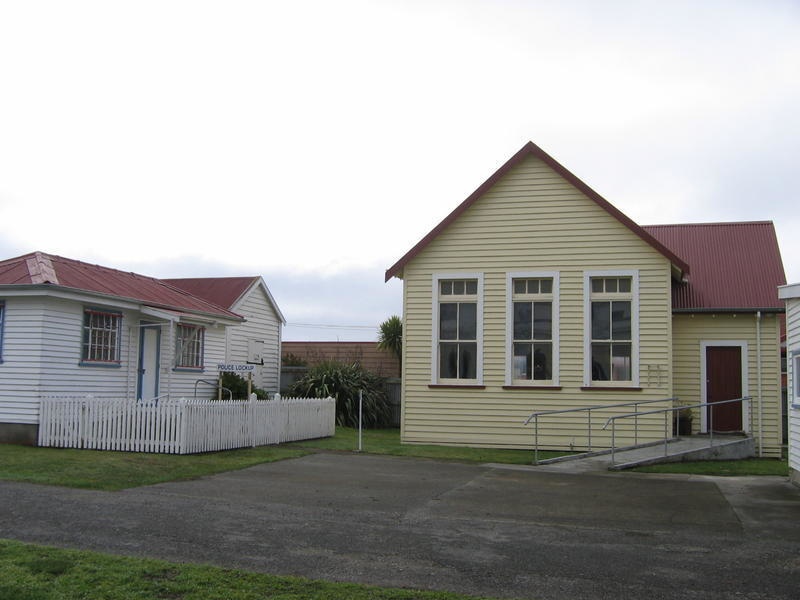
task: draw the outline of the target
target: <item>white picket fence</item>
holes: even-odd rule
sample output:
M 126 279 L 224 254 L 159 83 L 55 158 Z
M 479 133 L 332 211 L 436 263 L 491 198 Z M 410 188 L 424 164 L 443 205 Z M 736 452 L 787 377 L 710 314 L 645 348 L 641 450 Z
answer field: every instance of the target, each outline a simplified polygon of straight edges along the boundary
M 161 453 L 188 454 L 264 445 L 332 436 L 335 432 L 335 400 L 331 398 L 278 398 L 271 400 L 222 401 L 185 399 L 150 401 L 119 399 L 62 397 L 41 399 L 38 445 L 42 446 Z

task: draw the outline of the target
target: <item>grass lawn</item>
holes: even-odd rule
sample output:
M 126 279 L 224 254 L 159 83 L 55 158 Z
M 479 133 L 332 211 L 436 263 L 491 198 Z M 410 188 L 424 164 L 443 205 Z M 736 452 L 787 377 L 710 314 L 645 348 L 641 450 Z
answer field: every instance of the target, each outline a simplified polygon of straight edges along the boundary
M 319 449 L 328 450 L 353 451 L 357 449 L 357 429 L 337 428 L 335 437 L 287 444 L 192 455 L 173 455 L 31 447 L 0 444 L 0 479 L 111 491 L 170 481 L 191 479 L 221 472 L 245 468 L 258 464 L 302 456 Z M 381 454 L 429 458 L 467 462 L 497 462 L 517 464 L 531 464 L 533 457 L 532 451 L 486 449 L 440 446 L 401 446 L 398 429 L 383 430 L 367 430 L 363 432 L 362 445 L 365 452 Z M 542 457 L 558 454 L 539 452 Z
M 763 475 L 788 476 L 789 472 L 787 459 L 762 459 L 754 458 L 752 459 L 721 461 L 701 461 L 660 464 L 629 469 L 634 472 L 653 473 L 665 473 L 723 476 L 758 476 Z
M 298 447 L 280 446 L 269 446 L 193 455 L 173 455 L 33 447 L 0 444 L 0 479 L 111 491 L 170 481 L 192 479 L 211 474 L 244 468 L 262 463 L 302 456 L 311 452 Z
M 127 600 L 164 599 L 201 600 L 212 598 L 231 600 L 297 600 L 301 599 L 350 600 L 465 600 L 473 597 L 441 592 L 426 592 L 317 581 L 293 577 L 280 577 L 207 566 L 171 563 L 157 560 L 117 557 L 92 552 L 58 549 L 0 539 L 0 600 Z
M 405 445 L 400 443 L 399 429 L 379 429 L 375 430 L 362 430 L 362 449 L 364 453 L 414 457 L 480 463 L 493 462 L 511 464 L 532 464 L 534 456 L 533 450 L 518 450 L 432 445 Z M 296 442 L 290 445 L 302 448 L 348 451 L 358 450 L 358 429 L 337 427 L 336 434 L 333 438 Z M 568 452 L 540 451 L 538 456 L 542 459 L 570 454 Z

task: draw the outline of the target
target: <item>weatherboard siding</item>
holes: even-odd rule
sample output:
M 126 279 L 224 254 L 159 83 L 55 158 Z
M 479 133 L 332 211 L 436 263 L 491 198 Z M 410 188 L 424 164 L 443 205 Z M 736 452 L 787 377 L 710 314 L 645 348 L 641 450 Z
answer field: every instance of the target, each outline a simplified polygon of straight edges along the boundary
M 39 394 L 38 388 L 42 345 L 39 325 L 42 321 L 44 309 L 42 298 L 28 301 L 11 297 L 4 299 L 5 305 L 2 364 L 0 364 L 0 422 L 17 423 L 36 423 L 38 418 Z
M 794 392 L 797 388 L 797 382 L 800 375 L 794 368 L 796 363 L 793 359 L 793 353 L 800 353 L 800 298 L 790 298 L 786 302 L 787 360 L 788 360 L 787 381 L 788 403 L 789 465 L 793 472 L 793 480 L 800 484 L 800 405 L 793 402 Z
M 238 303 L 231 309 L 246 318 L 245 323 L 229 328 L 229 346 L 228 351 L 229 361 L 246 363 L 248 356 L 248 339 L 264 341 L 263 365 L 257 366 L 254 376 L 254 385 L 272 393 L 279 392 L 280 352 L 280 334 L 281 322 L 261 285 L 257 285 Z
M 725 341 L 746 343 L 747 363 L 747 390 L 742 392 L 752 397 L 748 427 L 752 435 L 758 439 L 760 431 L 763 436 L 762 442 L 765 456 L 779 457 L 782 443 L 779 326 L 779 319 L 772 313 L 762 314 L 761 329 L 761 353 L 762 357 L 761 384 L 763 407 L 761 413 L 764 422 L 759 424 L 758 387 L 757 340 L 756 314 L 752 313 L 676 314 L 673 319 L 674 390 L 681 403 L 692 404 L 703 402 L 701 381 L 702 343 Z M 695 409 L 693 417 L 693 430 L 699 433 L 701 420 L 699 410 Z
M 529 449 L 533 442 L 533 427 L 522 425 L 532 411 L 573 408 L 638 400 L 661 399 L 671 397 L 670 263 L 663 256 L 537 158 L 528 158 L 512 169 L 433 240 L 404 267 L 404 334 L 402 440 L 411 443 L 445 443 Z M 584 383 L 584 272 L 602 270 L 636 270 L 639 276 L 640 346 L 640 391 L 582 390 Z M 506 372 L 506 275 L 515 271 L 557 271 L 560 275 L 560 389 L 504 389 Z M 436 273 L 483 273 L 483 389 L 431 387 L 432 278 Z M 586 429 L 575 415 L 548 419 L 546 434 L 539 438 L 543 446 L 580 449 L 588 444 Z M 640 437 L 654 439 L 662 435 L 661 419 L 640 420 Z M 608 445 L 599 432 L 595 431 L 593 445 Z

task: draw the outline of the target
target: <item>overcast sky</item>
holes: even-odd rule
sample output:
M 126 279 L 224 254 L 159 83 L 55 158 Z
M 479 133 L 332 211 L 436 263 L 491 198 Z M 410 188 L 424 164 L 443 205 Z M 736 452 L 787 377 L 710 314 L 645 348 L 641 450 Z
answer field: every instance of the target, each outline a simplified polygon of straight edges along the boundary
M 379 321 L 401 312 L 401 283 L 383 283 L 385 271 L 526 142 L 533 141 L 639 224 L 760 220 L 774 220 L 789 282 L 800 282 L 800 198 L 795 185 L 800 157 L 800 1 L 599 1 L 305 1 L 0 1 L 0 258 L 38 250 L 158 277 L 263 275 L 289 323 L 283 339 L 370 340 Z

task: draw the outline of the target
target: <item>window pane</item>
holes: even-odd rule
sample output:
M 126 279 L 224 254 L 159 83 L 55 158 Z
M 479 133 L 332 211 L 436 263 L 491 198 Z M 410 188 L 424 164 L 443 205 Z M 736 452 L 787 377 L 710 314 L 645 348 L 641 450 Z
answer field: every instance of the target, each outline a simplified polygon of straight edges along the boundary
M 618 280 L 614 278 L 605 279 L 605 293 L 617 293 L 617 284 Z
M 592 322 L 592 339 L 599 340 L 606 340 L 610 339 L 610 302 L 592 302 L 591 308 Z
M 618 301 L 612 303 L 612 334 L 611 339 L 618 340 L 631 340 L 631 302 L 627 301 Z
M 440 284 L 440 291 L 441 295 L 451 295 L 452 293 L 452 281 L 441 281 Z
M 533 338 L 539 340 L 548 340 L 552 339 L 552 306 L 550 302 L 538 302 L 534 304 L 534 325 Z
M 592 381 L 608 381 L 610 377 L 611 369 L 610 343 L 592 343 Z
M 592 292 L 597 293 L 601 293 L 604 291 L 603 284 L 603 278 L 592 278 L 591 280 Z
M 795 399 L 800 401 L 800 356 L 796 356 L 794 360 L 793 370 L 792 377 L 794 381 L 795 393 Z
M 631 293 L 631 278 L 620 278 L 619 281 L 619 292 L 624 293 Z
M 532 339 L 532 303 L 528 302 L 515 302 L 513 307 L 514 309 L 514 333 L 513 335 L 515 340 L 528 340 Z
M 465 290 L 464 280 L 460 280 L 458 281 L 454 281 L 453 284 L 453 294 L 456 295 L 463 295 Z
M 477 281 L 475 280 L 470 280 L 466 281 L 466 286 L 465 288 L 466 294 L 471 295 L 476 295 L 477 293 Z
M 439 374 L 441 378 L 452 379 L 457 378 L 458 370 L 458 343 L 442 343 L 440 346 L 440 359 Z
M 513 290 L 515 294 L 526 294 L 526 280 L 522 279 L 515 279 L 513 283 Z
M 631 381 L 631 344 L 620 344 L 616 343 L 612 345 L 612 380 L 617 381 Z
M 459 379 L 476 379 L 477 350 L 477 343 L 462 343 L 457 345 L 459 346 Z
M 542 279 L 541 282 L 540 291 L 544 294 L 548 294 L 552 293 L 552 289 L 553 281 L 550 279 Z
M 552 343 L 535 343 L 533 346 L 533 380 L 548 380 L 552 379 L 552 371 L 551 367 L 552 361 Z
M 513 379 L 531 379 L 532 373 L 532 344 L 516 343 L 514 345 L 513 370 Z
M 459 303 L 459 312 L 458 339 L 463 340 L 476 340 L 477 336 L 477 318 L 476 320 L 477 306 L 475 303 Z
M 457 328 L 458 304 L 454 303 L 440 303 L 440 328 L 439 337 L 443 340 L 453 340 L 457 339 Z

